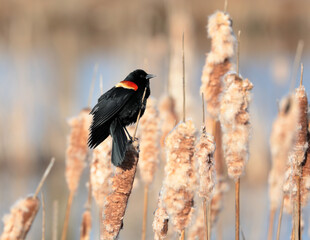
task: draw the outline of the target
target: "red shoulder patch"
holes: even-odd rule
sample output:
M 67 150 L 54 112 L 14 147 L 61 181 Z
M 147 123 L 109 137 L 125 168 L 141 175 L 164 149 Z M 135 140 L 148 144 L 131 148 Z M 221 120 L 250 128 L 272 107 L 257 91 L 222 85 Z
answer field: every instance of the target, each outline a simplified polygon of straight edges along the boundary
M 115 85 L 115 87 L 122 87 L 127 89 L 131 89 L 135 91 L 139 88 L 138 87 L 135 83 L 130 81 L 124 81 L 126 80 L 122 81 Z

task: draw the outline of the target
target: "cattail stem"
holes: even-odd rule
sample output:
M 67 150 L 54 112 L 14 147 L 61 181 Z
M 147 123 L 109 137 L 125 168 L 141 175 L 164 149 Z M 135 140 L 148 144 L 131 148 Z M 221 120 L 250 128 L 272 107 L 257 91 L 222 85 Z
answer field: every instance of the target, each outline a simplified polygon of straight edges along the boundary
M 100 236 L 100 240 L 104 240 L 103 235 L 104 228 L 103 223 L 103 206 L 100 206 L 99 211 L 99 226 Z
M 297 184 L 297 194 L 296 198 L 294 202 L 294 211 L 293 215 L 294 221 L 294 239 L 296 240 L 300 240 L 300 235 L 301 237 L 300 230 L 300 219 L 301 211 L 300 192 L 300 176 L 296 176 L 294 177 Z
M 148 195 L 149 187 L 148 183 L 146 186 L 145 184 L 144 191 L 144 205 L 143 218 L 142 235 L 142 240 L 145 240 L 146 238 L 147 219 L 148 200 Z
M 237 44 L 237 75 L 239 78 L 239 62 L 240 48 L 240 38 L 241 32 L 239 29 L 238 33 Z
M 275 213 L 275 209 L 272 209 L 270 212 L 269 220 L 268 233 L 268 240 L 272 240 L 273 233 L 274 221 Z
M 184 228 L 181 232 L 180 239 L 181 240 L 185 240 L 185 230 Z
M 67 201 L 67 203 L 65 217 L 65 219 L 63 227 L 62 235 L 61 240 L 66 240 L 67 236 L 67 232 L 69 221 L 70 213 L 73 200 L 74 196 L 74 192 L 72 191 L 71 190 Z
M 42 192 L 41 193 L 42 209 L 42 240 L 45 240 L 45 205 L 44 196 Z
M 44 183 L 50 171 L 54 164 L 55 160 L 55 158 L 52 158 L 51 161 L 45 171 L 42 177 L 36 190 L 34 196 L 33 194 L 33 198 L 36 198 Z
M 209 202 L 209 204 L 207 206 L 207 213 L 208 229 L 208 240 L 211 240 L 211 223 L 212 225 L 211 216 L 211 202 Z
M 224 5 L 224 12 L 227 12 L 228 2 L 228 0 L 225 0 Z
M 204 230 L 205 234 L 204 235 L 204 239 L 205 239 L 209 240 L 208 235 L 208 221 L 207 214 L 208 216 L 207 211 L 207 199 L 205 198 L 203 198 L 203 203 L 202 201 L 203 205 L 204 219 Z
M 291 81 L 290 92 L 292 92 L 294 88 L 296 83 L 297 73 L 303 50 L 304 45 L 304 41 L 303 40 L 299 40 L 298 43 L 294 60 L 293 69 L 291 76 Z
M 182 71 L 183 87 L 183 122 L 185 122 L 186 116 L 186 111 L 185 113 L 186 105 L 186 99 L 185 88 L 186 90 L 185 85 L 185 61 L 184 40 L 184 33 L 183 31 L 182 40 L 182 65 L 183 73 Z
M 238 178 L 238 179 L 235 183 L 235 240 L 239 240 L 239 238 L 240 232 L 239 234 L 240 228 L 240 178 Z
M 58 227 L 58 201 L 56 200 L 54 200 L 53 205 L 53 219 L 52 236 L 52 240 L 57 240 L 58 238 L 58 231 L 57 233 Z
M 284 197 L 283 195 L 280 208 L 279 213 L 278 222 L 277 233 L 276 240 L 279 240 L 280 238 L 281 223 L 282 221 L 283 208 L 284 204 Z

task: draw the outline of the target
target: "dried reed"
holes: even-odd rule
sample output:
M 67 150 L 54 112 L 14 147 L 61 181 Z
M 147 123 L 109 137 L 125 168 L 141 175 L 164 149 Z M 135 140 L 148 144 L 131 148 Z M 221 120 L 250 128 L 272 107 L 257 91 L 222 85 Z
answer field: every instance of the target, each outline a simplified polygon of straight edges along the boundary
M 167 213 L 163 203 L 162 195 L 161 192 L 158 201 L 157 209 L 155 210 L 153 224 L 152 223 L 154 234 L 154 240 L 162 240 L 166 238 L 168 230 L 168 225 L 169 217 Z
M 268 239 L 272 239 L 273 231 L 273 220 L 275 212 L 280 205 L 283 197 L 283 192 L 282 190 L 284 181 L 284 177 L 286 168 L 288 161 L 288 155 L 295 140 L 296 127 L 298 118 L 298 112 L 299 110 L 295 98 L 289 96 L 282 99 L 279 106 L 279 112 L 277 117 L 273 124 L 272 131 L 270 139 L 272 160 L 272 166 L 271 170 L 269 174 L 269 188 L 270 210 L 270 221 L 269 226 Z
M 175 110 L 175 104 L 174 100 L 171 96 L 167 95 L 163 95 L 160 100 L 159 105 L 159 114 L 161 122 L 161 137 L 160 141 L 161 147 L 164 147 L 165 139 L 167 135 L 174 127 L 175 126 L 178 119 Z
M 212 116 L 213 119 L 217 119 L 219 114 L 220 104 L 220 95 L 223 89 L 222 82 L 222 77 L 232 68 L 231 64 L 230 59 L 234 54 L 234 49 L 235 39 L 232 27 L 232 22 L 228 13 L 218 11 L 210 16 L 207 28 L 208 32 L 208 35 L 211 39 L 211 51 L 207 55 L 205 65 L 203 69 L 202 80 L 202 84 L 200 90 L 204 93 L 205 99 L 207 103 L 207 110 L 208 114 Z
M 181 234 L 190 221 L 193 210 L 193 203 L 194 193 L 196 186 L 195 166 L 194 159 L 195 128 L 192 121 L 188 120 L 188 121 L 179 123 L 166 138 L 167 158 L 167 163 L 165 167 L 165 174 L 163 194 L 163 200 L 172 223 L 175 229 Z

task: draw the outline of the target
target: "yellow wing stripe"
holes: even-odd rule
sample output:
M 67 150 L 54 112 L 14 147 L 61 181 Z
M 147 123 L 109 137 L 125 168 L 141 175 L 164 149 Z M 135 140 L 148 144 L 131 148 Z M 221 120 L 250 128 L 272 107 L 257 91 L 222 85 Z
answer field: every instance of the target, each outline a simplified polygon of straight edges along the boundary
M 120 82 L 114 86 L 117 87 L 122 87 L 127 89 L 131 89 L 135 91 L 139 88 L 138 87 L 134 82 L 128 81 L 122 81 Z

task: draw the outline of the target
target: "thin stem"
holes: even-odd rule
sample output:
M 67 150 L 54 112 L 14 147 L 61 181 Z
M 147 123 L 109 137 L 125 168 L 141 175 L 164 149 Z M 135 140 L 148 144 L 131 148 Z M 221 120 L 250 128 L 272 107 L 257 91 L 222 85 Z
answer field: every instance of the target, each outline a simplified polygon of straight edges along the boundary
M 292 92 L 294 88 L 296 83 L 297 73 L 298 69 L 302 54 L 304 45 L 304 41 L 303 40 L 299 40 L 298 43 L 294 60 L 293 68 L 291 76 L 291 81 L 290 92 Z
M 135 141 L 135 138 L 139 122 L 141 114 L 142 108 L 140 108 L 137 118 L 136 124 L 133 136 L 133 141 Z M 145 86 L 144 92 L 142 98 L 142 100 L 141 105 L 142 105 L 144 101 L 147 88 Z
M 240 178 L 238 178 L 238 179 L 235 183 L 235 240 L 239 240 L 240 232 L 239 234 L 240 228 Z
M 36 197 L 41 189 L 50 171 L 54 164 L 55 160 L 55 158 L 52 158 L 42 177 L 36 190 L 34 196 L 33 194 L 33 198 L 37 198 Z
M 275 209 L 272 209 L 270 212 L 269 220 L 268 235 L 268 240 L 272 240 L 273 235 L 274 221 L 275 213 Z
M 42 208 L 42 240 L 45 240 L 45 214 L 46 216 L 45 211 L 45 202 L 43 193 L 41 192 Z
M 303 69 L 304 71 L 303 63 L 301 63 L 301 73 L 300 82 L 300 86 L 304 85 L 303 84 Z
M 66 210 L 65 219 L 63 228 L 62 235 L 61 239 L 64 240 L 66 240 L 67 235 L 67 231 L 68 227 L 70 214 L 72 203 L 74 197 L 74 193 L 75 192 L 71 191 L 70 192 L 67 203 Z
M 238 33 L 237 42 L 237 75 L 239 78 L 239 61 L 240 55 L 239 57 L 240 53 L 240 38 L 241 32 L 239 29 Z
M 180 239 L 181 240 L 185 240 L 185 229 L 182 230 L 179 240 Z
M 203 205 L 204 219 L 204 239 L 205 239 L 209 240 L 208 235 L 208 221 L 207 214 L 208 216 L 207 211 L 207 199 L 205 198 L 203 198 L 203 203 L 202 201 Z
M 91 101 L 93 94 L 94 89 L 94 85 L 96 78 L 98 68 L 98 64 L 95 64 L 93 74 L 93 76 L 89 92 L 88 105 L 89 108 L 91 105 Z
M 208 221 L 208 240 L 211 240 L 211 203 L 210 201 L 207 207 L 207 211 L 208 215 L 207 217 Z
M 185 122 L 186 116 L 185 107 L 186 109 L 186 102 L 185 85 L 185 61 L 184 40 L 184 33 L 183 31 L 182 40 L 182 65 L 183 73 L 182 71 L 183 85 L 183 122 Z
M 225 0 L 224 5 L 224 12 L 227 12 L 228 2 L 228 0 Z
M 146 238 L 147 219 L 148 200 L 148 196 L 149 186 L 147 185 L 145 185 L 144 190 L 144 206 L 143 217 L 142 234 L 142 240 L 145 240 Z
M 103 206 L 100 206 L 99 211 L 99 219 L 100 235 L 100 240 L 104 240 L 104 234 L 103 236 L 104 231 L 103 218 Z
M 52 240 L 57 240 L 58 238 L 58 231 L 57 233 L 58 227 L 58 201 L 56 200 L 54 200 L 53 205 L 53 221 L 52 236 Z
M 205 116 L 205 106 L 204 99 L 204 95 L 202 92 L 202 119 L 203 131 L 207 130 L 206 129 Z
M 283 208 L 284 204 L 284 197 L 283 195 L 280 208 L 278 220 L 277 233 L 276 240 L 279 240 L 280 238 L 281 223 L 282 221 Z
M 297 184 L 297 194 L 296 198 L 294 202 L 294 214 L 293 212 L 294 220 L 294 239 L 296 240 L 300 240 L 300 217 L 301 213 L 300 200 L 300 176 L 295 176 L 295 180 Z

